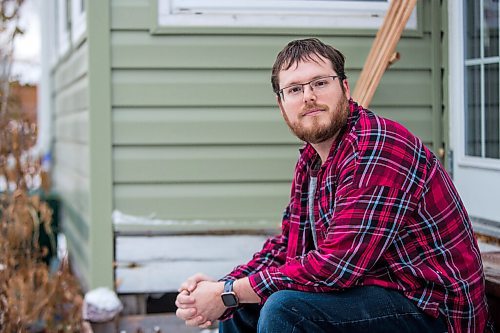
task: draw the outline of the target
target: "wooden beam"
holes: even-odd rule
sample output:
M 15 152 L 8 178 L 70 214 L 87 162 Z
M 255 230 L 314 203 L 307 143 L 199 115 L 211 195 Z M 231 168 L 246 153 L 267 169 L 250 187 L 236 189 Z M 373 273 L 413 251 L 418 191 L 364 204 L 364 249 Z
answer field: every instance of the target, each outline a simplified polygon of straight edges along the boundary
M 389 8 L 382 25 L 376 36 L 352 96 L 358 103 L 366 108 L 368 107 L 386 69 L 400 57 L 395 51 L 397 44 L 401 37 L 402 33 L 415 6 L 417 0 L 392 0 Z

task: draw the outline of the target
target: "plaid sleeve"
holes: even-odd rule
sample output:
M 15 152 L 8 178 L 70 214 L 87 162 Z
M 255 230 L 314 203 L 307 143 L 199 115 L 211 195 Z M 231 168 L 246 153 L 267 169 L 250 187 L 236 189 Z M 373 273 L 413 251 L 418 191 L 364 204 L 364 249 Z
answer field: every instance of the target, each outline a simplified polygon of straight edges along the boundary
M 279 290 L 288 289 L 313 292 L 323 292 L 345 288 L 355 285 L 372 266 L 377 262 L 394 238 L 400 227 L 416 208 L 418 200 L 410 194 L 399 189 L 386 186 L 372 186 L 363 188 L 356 188 L 348 191 L 341 197 L 337 198 L 330 223 L 330 227 L 325 241 L 318 250 L 310 251 L 305 255 L 294 259 L 279 267 L 269 267 L 249 276 L 250 283 L 255 292 L 264 300 L 274 292 Z

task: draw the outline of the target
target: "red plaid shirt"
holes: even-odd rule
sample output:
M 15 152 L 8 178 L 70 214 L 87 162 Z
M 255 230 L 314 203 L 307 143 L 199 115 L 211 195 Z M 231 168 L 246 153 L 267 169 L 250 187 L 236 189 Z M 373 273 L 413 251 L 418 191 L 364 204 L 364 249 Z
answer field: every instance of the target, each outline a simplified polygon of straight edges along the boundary
M 348 123 L 333 144 L 328 158 L 317 172 L 311 168 L 318 156 L 312 146 L 306 144 L 297 163 L 291 191 L 291 200 L 284 213 L 281 235 L 269 238 L 261 249 L 247 264 L 236 267 L 225 279 L 248 277 L 253 290 L 265 301 L 273 292 L 286 289 L 314 292 L 326 292 L 364 285 L 373 285 L 399 290 L 427 314 L 436 317 L 441 313 L 447 320 L 449 332 L 484 332 L 487 323 L 488 313 L 484 287 L 484 278 L 480 254 L 467 213 L 451 180 L 436 157 L 413 135 L 401 125 L 378 116 L 351 101 Z M 314 219 L 318 248 L 314 247 L 308 213 L 308 187 L 312 171 L 317 173 L 317 186 L 314 203 Z

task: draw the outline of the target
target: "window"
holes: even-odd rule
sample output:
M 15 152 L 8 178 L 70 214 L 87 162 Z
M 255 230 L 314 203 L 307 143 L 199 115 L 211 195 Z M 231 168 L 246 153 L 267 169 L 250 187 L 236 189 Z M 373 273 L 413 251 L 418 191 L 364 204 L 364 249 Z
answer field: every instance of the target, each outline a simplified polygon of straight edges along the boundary
M 51 1 L 47 1 L 46 5 L 42 8 L 40 13 L 40 17 L 47 24 L 41 24 L 41 33 L 43 37 L 42 40 L 47 40 L 46 41 L 46 54 L 48 63 L 51 68 L 57 63 L 58 57 L 58 25 L 57 2 L 53 0 Z M 44 43 L 42 42 L 42 47 L 40 52 L 43 54 L 43 47 Z
M 85 32 L 86 28 L 85 0 L 72 0 L 71 12 L 72 14 L 71 18 L 72 20 L 72 25 L 71 38 L 73 44 L 77 44 L 78 42 Z
M 158 0 L 158 25 L 163 26 L 204 27 L 246 27 L 269 28 L 281 27 L 300 28 L 377 28 L 381 25 L 384 16 L 389 6 L 389 0 L 351 0 L 347 1 L 333 0 L 221 0 L 217 1 L 195 0 Z M 414 10 L 406 28 L 416 29 L 416 15 Z
M 69 36 L 70 28 L 70 16 L 68 12 L 68 0 L 57 0 L 56 4 L 57 8 L 56 14 L 57 16 L 57 37 L 56 41 L 59 56 L 63 55 L 69 50 L 70 44 Z
M 500 62 L 499 51 L 499 0 L 464 0 L 465 26 L 464 47 L 465 57 L 465 125 L 465 155 L 474 157 L 500 159 L 500 121 L 499 96 L 500 90 L 499 79 L 500 75 L 499 66 Z

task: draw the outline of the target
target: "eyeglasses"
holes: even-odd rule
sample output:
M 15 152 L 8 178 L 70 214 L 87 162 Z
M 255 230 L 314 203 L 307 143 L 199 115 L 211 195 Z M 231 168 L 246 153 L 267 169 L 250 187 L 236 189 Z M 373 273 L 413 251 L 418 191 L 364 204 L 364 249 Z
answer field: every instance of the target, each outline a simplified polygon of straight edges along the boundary
M 279 95 L 283 98 L 283 100 L 293 101 L 303 97 L 305 85 L 309 85 L 312 91 L 316 93 L 320 93 L 325 92 L 332 88 L 332 84 L 336 78 L 340 78 L 340 76 L 325 76 L 309 81 L 310 82 L 296 84 L 286 87 L 278 91 Z

